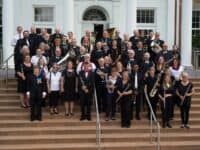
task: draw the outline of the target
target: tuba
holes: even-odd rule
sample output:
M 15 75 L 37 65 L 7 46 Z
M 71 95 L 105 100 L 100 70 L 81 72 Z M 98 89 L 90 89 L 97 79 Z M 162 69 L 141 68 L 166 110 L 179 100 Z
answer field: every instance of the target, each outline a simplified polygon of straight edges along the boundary
M 154 39 L 151 43 L 151 48 L 153 52 L 157 54 L 162 51 L 162 49 L 158 43 L 157 44 L 155 40 Z

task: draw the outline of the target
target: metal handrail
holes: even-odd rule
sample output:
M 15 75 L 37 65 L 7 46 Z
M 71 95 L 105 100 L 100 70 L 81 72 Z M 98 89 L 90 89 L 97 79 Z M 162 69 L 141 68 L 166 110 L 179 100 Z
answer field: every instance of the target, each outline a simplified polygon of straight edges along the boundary
M 94 84 L 94 97 L 96 112 L 96 144 L 98 148 L 98 150 L 101 150 L 101 129 L 100 118 L 99 114 L 98 105 L 97 97 L 96 88 Z
M 153 120 L 155 122 L 157 129 L 157 150 L 160 150 L 160 146 L 161 148 L 160 143 L 160 124 L 156 117 L 152 107 L 147 93 L 147 89 L 145 87 L 144 91 L 147 102 L 150 110 L 150 141 L 152 144 L 153 132 Z
M 5 63 L 6 65 L 4 69 L 6 70 L 5 73 L 6 73 L 5 78 L 6 88 L 8 88 L 8 63 L 10 59 L 14 56 L 14 53 L 12 54 L 5 60 L 3 62 L 0 66 L 2 69 Z

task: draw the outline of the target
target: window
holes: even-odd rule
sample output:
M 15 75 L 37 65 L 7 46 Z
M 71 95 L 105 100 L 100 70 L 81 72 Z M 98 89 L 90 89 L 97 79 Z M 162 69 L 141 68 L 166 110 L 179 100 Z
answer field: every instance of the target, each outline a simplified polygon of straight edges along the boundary
M 192 35 L 195 36 L 199 36 L 200 38 L 200 10 L 193 10 L 192 23 Z
M 54 8 L 52 7 L 35 7 L 34 10 L 34 18 L 35 22 L 53 22 L 54 20 Z
M 154 31 L 152 30 L 154 29 L 139 29 L 139 33 L 142 34 L 144 34 L 144 36 L 149 36 L 150 32 Z
M 156 23 L 155 22 L 155 10 L 153 9 L 137 9 L 137 23 L 152 24 Z
M 101 10 L 95 9 L 90 9 L 86 11 L 83 16 L 83 20 L 86 21 L 106 21 L 107 20 L 106 16 Z
M 52 34 L 52 28 L 46 28 L 47 32 L 47 33 Z M 41 28 L 36 28 L 36 33 L 39 34 L 41 33 Z

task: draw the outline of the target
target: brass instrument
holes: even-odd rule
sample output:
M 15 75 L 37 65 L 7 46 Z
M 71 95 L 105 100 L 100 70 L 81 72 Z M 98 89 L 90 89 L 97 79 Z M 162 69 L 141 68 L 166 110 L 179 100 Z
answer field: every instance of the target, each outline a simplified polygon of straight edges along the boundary
M 153 52 L 157 54 L 162 51 L 162 49 L 158 43 L 157 44 L 155 40 L 154 39 L 151 43 L 151 48 Z
M 114 39 L 115 37 L 115 28 L 111 28 L 107 29 L 107 30 L 111 39 Z
M 163 72 L 162 70 L 158 75 L 157 79 L 154 85 L 149 94 L 149 95 L 151 98 L 155 96 L 158 91 L 159 81 L 160 83 L 161 76 Z

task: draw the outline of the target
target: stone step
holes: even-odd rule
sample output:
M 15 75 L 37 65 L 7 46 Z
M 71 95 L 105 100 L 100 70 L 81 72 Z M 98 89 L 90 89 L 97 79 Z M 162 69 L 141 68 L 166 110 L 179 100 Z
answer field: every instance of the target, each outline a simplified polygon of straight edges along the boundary
M 68 144 L 67 143 L 71 144 L 74 143 L 74 144 L 79 143 L 79 144 L 84 143 L 95 143 L 96 139 L 96 136 L 95 131 L 93 134 L 79 135 L 68 134 L 66 135 L 56 135 L 58 134 L 50 135 L 43 135 L 15 136 L 6 136 L 0 137 L 0 143 L 1 145 L 5 145 L 9 144 L 16 145 L 25 143 L 28 144 L 37 144 L 64 143 Z M 116 143 L 131 142 L 148 142 L 149 140 L 149 134 L 147 133 L 143 133 L 137 134 L 139 133 L 134 134 L 134 133 L 129 134 L 125 133 L 126 134 L 120 133 L 112 133 L 110 134 L 102 134 L 101 136 L 101 140 L 103 143 L 110 142 Z M 179 141 L 199 141 L 200 139 L 200 135 L 197 133 L 189 133 L 191 134 L 185 133 L 178 133 L 180 134 L 174 133 L 163 133 L 162 132 L 161 137 L 162 142 Z M 154 137 L 154 141 L 156 141 L 156 137 Z
M 95 150 L 99 147 L 94 143 L 80 144 L 68 144 L 62 143 L 64 144 L 22 144 L 15 146 L 17 145 L 8 145 L 2 146 L 1 145 L 0 150 Z M 115 143 L 112 142 L 104 143 L 101 145 L 101 149 L 104 150 L 134 150 L 155 150 L 156 148 L 156 143 L 144 142 L 136 142 L 132 141 L 134 142 Z M 175 142 L 161 142 L 161 149 L 164 150 L 170 150 L 168 149 L 177 150 L 191 150 L 189 149 L 195 150 L 199 150 L 200 143 L 197 141 L 191 142 L 193 141 L 183 141 L 179 142 L 173 141 Z
M 79 118 L 60 119 L 58 119 L 52 118 L 54 119 L 45 119 L 42 121 L 41 122 L 37 121 L 31 122 L 27 119 L 28 120 L 1 120 L 0 125 L 1 128 L 10 127 L 48 127 L 74 126 L 95 126 L 96 124 L 95 118 L 92 118 L 92 121 L 84 121 L 80 122 Z M 101 119 L 101 124 L 102 126 L 106 125 L 109 126 L 116 125 L 120 126 L 121 122 L 120 119 L 118 119 L 114 121 L 109 121 L 107 122 L 103 119 Z M 146 119 L 141 119 L 140 121 L 134 120 L 132 121 L 132 125 L 139 125 L 143 124 L 148 126 L 150 122 Z M 193 118 L 195 119 L 190 119 L 190 124 L 193 125 L 199 125 L 200 123 L 200 119 L 198 118 Z M 172 126 L 175 125 L 179 125 L 181 124 L 181 120 L 179 119 L 173 119 L 175 120 L 171 121 Z M 161 119 L 159 119 L 160 121 L 161 123 Z
M 38 135 L 55 135 L 53 134 L 62 135 L 71 135 L 71 134 L 75 135 L 88 134 L 92 134 L 96 132 L 96 127 L 94 126 L 80 126 L 82 127 L 76 126 L 71 126 L 51 127 L 31 127 L 27 126 L 29 127 L 6 127 L 0 128 L 1 136 L 19 136 Z M 149 133 L 150 126 L 144 125 L 132 125 L 131 128 L 127 129 L 121 128 L 120 126 L 116 125 L 115 124 L 111 126 L 104 124 L 105 125 L 101 126 L 101 130 L 102 134 L 110 134 L 115 133 L 130 134 L 135 133 L 133 134 L 140 133 Z M 191 127 L 188 131 L 188 129 L 181 129 L 179 125 L 174 125 L 173 128 L 169 129 L 170 128 L 161 128 L 161 133 L 178 133 L 176 134 L 183 133 L 188 133 L 186 134 L 195 133 L 199 133 L 200 131 L 200 127 L 197 125 L 191 125 Z

